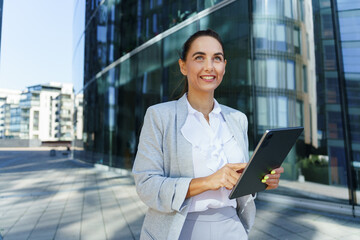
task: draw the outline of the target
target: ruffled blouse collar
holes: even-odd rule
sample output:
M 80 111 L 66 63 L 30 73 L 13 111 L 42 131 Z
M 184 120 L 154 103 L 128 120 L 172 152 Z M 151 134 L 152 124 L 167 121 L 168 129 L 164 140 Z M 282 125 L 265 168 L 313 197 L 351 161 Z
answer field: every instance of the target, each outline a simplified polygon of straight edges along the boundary
M 202 113 L 194 109 L 186 99 L 188 107 L 188 116 L 185 123 L 181 129 L 181 132 L 187 141 L 188 141 L 192 144 L 193 148 L 200 150 L 202 153 L 207 155 L 208 159 L 206 166 L 214 172 L 215 172 L 220 168 L 227 163 L 227 159 L 225 155 L 223 147 L 225 142 L 229 141 L 233 136 L 227 131 L 223 131 L 221 121 L 223 117 L 221 113 L 221 108 L 218 102 L 214 98 L 214 109 L 210 112 L 209 117 L 210 124 L 207 123 Z

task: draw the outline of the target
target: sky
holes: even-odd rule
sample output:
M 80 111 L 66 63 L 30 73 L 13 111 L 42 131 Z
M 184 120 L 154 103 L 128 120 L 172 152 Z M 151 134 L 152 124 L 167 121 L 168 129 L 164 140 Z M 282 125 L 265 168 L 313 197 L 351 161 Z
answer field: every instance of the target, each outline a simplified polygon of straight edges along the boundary
M 1 45 L 0 68 L 0 88 L 19 90 L 24 90 L 29 86 L 51 82 L 72 83 L 73 35 L 73 24 L 74 8 L 76 0 L 4 0 L 2 26 Z

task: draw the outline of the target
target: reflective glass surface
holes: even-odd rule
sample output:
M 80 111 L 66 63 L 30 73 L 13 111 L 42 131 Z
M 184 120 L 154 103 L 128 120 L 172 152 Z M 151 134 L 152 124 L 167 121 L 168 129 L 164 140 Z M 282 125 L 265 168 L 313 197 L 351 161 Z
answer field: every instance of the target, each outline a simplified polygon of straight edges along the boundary
M 360 59 L 360 32 L 359 28 L 360 20 L 360 5 L 359 1 L 343 0 L 337 0 L 339 23 L 339 28 L 341 44 L 343 67 L 344 72 L 346 105 L 349 122 L 348 124 L 349 134 L 349 142 L 351 142 L 351 146 L 349 146 L 350 153 L 352 157 L 350 164 L 352 169 L 352 179 L 354 188 L 360 189 L 359 179 L 360 175 L 360 163 L 359 159 L 360 145 L 360 126 L 359 122 L 360 118 L 360 71 L 358 66 Z
M 357 0 L 336 0 L 337 2 L 337 6 L 339 11 L 355 9 L 360 9 L 360 2 Z
M 359 10 L 339 12 L 339 20 L 340 28 L 341 40 L 344 41 L 360 41 L 360 27 L 359 29 L 360 23 L 360 8 L 359 6 Z
M 2 26 L 2 22 L 3 8 L 3 0 L 0 0 L 0 47 L 1 45 L 1 38 Z M 1 55 L 1 48 L 0 50 L 0 57 Z

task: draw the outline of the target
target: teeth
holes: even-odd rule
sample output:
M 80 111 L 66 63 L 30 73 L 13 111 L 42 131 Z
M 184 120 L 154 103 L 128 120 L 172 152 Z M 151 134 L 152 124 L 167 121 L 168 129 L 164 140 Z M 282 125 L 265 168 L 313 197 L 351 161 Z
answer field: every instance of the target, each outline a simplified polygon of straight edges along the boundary
M 202 78 L 207 80 L 214 79 L 214 77 L 210 76 L 211 77 L 207 77 L 203 76 Z

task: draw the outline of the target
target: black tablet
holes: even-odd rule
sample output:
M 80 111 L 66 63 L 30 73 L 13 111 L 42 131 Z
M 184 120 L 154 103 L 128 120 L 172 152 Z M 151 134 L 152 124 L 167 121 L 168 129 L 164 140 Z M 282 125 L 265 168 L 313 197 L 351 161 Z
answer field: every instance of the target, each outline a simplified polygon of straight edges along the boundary
M 267 185 L 261 181 L 266 174 L 270 173 L 272 169 L 280 167 L 291 149 L 302 132 L 304 128 L 302 127 L 294 127 L 292 128 L 285 128 L 266 130 L 256 148 L 247 166 L 244 170 L 237 183 L 232 190 L 229 197 L 231 199 L 265 190 Z

